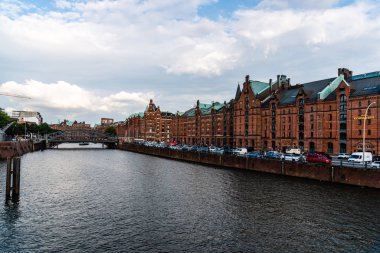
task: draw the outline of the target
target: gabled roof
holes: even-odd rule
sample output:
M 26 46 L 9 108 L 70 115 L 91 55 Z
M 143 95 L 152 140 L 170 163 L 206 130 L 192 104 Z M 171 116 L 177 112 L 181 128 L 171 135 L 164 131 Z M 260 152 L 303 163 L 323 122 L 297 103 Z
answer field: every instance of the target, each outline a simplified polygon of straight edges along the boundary
M 184 112 L 182 116 L 195 116 L 195 108 L 192 108 Z
M 283 90 L 279 90 L 277 96 L 279 99 L 279 105 L 288 105 L 295 104 L 297 95 L 299 91 L 300 88 L 302 87 L 307 96 L 307 102 L 313 102 L 317 101 L 319 97 L 319 93 L 325 89 L 330 83 L 336 79 L 337 78 L 327 78 L 329 79 L 325 79 L 306 83 L 299 85 L 291 86 L 288 88 Z M 267 105 L 264 102 L 263 106 Z
M 259 95 L 260 94 L 266 90 L 270 88 L 269 85 L 269 83 L 267 83 L 259 81 L 254 81 L 250 80 L 249 82 L 252 90 L 253 91 L 255 95 Z
M 235 96 L 235 100 L 239 100 L 240 96 L 242 92 L 241 91 L 240 84 L 238 84 Z

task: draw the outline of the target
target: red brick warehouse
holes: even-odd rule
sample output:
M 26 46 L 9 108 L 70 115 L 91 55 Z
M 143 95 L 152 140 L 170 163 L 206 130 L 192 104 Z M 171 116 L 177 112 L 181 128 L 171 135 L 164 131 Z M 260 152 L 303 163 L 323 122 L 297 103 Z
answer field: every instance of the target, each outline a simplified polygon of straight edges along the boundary
M 274 82 L 270 78 L 268 82 L 254 81 L 247 76 L 242 86 L 238 85 L 234 99 L 223 103 L 215 102 L 207 104 L 197 101 L 196 105 L 183 113 L 179 112 L 175 113 L 163 112 L 151 101 L 144 113 L 132 114 L 125 122 L 125 135 L 130 142 L 135 138 L 158 142 L 163 141 L 175 141 L 188 144 L 245 147 L 256 150 L 284 150 L 290 147 L 296 147 L 306 151 L 321 151 L 333 154 L 361 151 L 363 147 L 364 119 L 365 121 L 365 150 L 379 155 L 379 124 L 380 72 L 374 72 L 353 76 L 352 71 L 342 68 L 338 70 L 338 76 L 300 84 L 291 84 L 290 78 L 283 75 L 278 75 Z M 367 118 L 364 117 L 367 110 Z

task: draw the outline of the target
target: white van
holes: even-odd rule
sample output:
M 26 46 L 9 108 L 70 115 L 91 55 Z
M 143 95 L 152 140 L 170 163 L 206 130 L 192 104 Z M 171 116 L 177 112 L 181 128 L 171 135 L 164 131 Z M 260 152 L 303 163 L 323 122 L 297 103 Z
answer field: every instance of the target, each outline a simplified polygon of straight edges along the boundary
M 289 154 L 296 154 L 300 155 L 301 152 L 300 149 L 296 148 L 290 148 L 286 150 L 286 153 Z
M 233 150 L 233 154 L 238 155 L 246 155 L 247 153 L 247 149 L 245 148 L 237 148 Z
M 370 152 L 364 152 L 364 160 L 363 157 L 363 152 L 353 152 L 349 158 L 348 157 L 348 162 L 352 162 L 363 163 L 363 161 L 366 162 L 372 162 L 372 153 Z

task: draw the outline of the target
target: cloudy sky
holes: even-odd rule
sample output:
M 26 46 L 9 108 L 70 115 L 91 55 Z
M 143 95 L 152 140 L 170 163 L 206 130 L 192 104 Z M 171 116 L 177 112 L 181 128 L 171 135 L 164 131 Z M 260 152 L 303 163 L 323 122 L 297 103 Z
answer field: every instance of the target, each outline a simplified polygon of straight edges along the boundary
M 243 81 L 247 73 L 255 80 L 266 81 L 270 78 L 275 79 L 277 74 L 286 74 L 294 84 L 336 76 L 338 67 L 347 67 L 357 74 L 380 70 L 380 1 L 374 0 L 356 1 L 340 0 L 192 0 L 0 0 L 0 93 L 24 95 L 31 99 L 0 96 L 0 107 L 10 110 L 33 110 L 41 112 L 46 122 L 54 123 L 64 119 L 84 121 L 94 124 L 99 122 L 101 117 L 111 117 L 118 121 L 123 120 L 133 112 L 144 111 L 150 97 L 165 111 L 183 111 L 193 106 L 198 98 L 204 102 L 229 100 L 233 97 L 238 83 Z

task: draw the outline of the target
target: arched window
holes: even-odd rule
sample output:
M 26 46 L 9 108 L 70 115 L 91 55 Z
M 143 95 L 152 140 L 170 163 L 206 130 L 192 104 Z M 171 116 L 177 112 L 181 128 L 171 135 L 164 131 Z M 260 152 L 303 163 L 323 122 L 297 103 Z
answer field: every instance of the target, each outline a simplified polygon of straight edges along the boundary
M 340 100 L 341 104 L 342 102 L 346 102 L 347 100 L 347 98 L 345 94 L 341 94 L 340 96 Z

